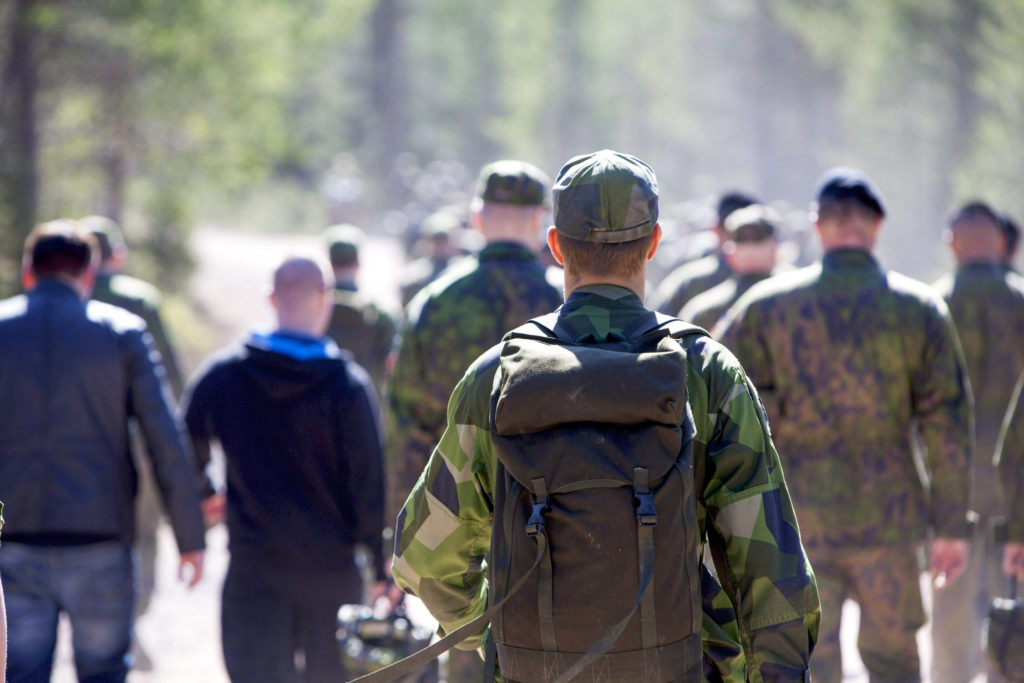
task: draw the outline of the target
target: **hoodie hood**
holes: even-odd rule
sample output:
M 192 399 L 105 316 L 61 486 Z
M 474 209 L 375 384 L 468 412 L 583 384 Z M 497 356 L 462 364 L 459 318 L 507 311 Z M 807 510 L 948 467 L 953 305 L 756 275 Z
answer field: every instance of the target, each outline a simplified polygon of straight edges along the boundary
M 334 342 L 326 338 L 318 338 L 295 333 L 279 332 L 268 333 L 253 332 L 244 344 L 246 360 L 242 365 L 243 372 L 256 390 L 273 400 L 288 400 L 318 389 L 326 382 L 336 382 L 346 371 L 345 357 L 347 353 L 340 351 Z

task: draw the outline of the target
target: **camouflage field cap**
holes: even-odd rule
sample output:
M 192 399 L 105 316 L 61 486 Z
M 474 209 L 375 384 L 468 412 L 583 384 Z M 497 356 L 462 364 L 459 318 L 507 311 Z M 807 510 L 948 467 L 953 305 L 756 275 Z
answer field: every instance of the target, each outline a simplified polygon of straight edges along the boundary
M 757 204 L 734 210 L 726 219 L 723 227 L 728 239 L 734 242 L 755 242 L 764 240 L 774 237 L 780 220 L 778 213 L 770 207 Z
M 94 236 L 99 246 L 102 261 L 108 261 L 113 255 L 114 249 L 124 249 L 126 245 L 122 232 L 117 222 L 107 217 L 99 215 L 91 215 L 80 219 L 79 223 Z
M 631 241 L 650 235 L 658 218 L 658 185 L 653 169 L 638 158 L 610 150 L 602 150 L 570 159 L 559 172 L 552 191 L 555 227 L 560 234 L 577 240 L 602 243 L 619 243 Z
M 835 167 L 826 172 L 818 182 L 816 193 L 816 200 L 819 207 L 832 201 L 844 199 L 855 199 L 863 205 L 879 213 L 884 218 L 886 214 L 885 203 L 880 192 L 873 182 L 863 173 L 855 169 L 847 167 Z
M 351 266 L 357 264 L 359 251 L 365 237 L 364 232 L 359 228 L 350 224 L 338 224 L 326 228 L 323 232 L 323 236 L 328 246 L 329 256 L 332 266 L 337 267 Z
M 486 165 L 481 171 L 477 183 L 476 196 L 485 202 L 502 203 L 523 206 L 541 206 L 547 204 L 547 189 L 550 184 L 550 177 L 531 163 L 515 160 L 501 160 Z

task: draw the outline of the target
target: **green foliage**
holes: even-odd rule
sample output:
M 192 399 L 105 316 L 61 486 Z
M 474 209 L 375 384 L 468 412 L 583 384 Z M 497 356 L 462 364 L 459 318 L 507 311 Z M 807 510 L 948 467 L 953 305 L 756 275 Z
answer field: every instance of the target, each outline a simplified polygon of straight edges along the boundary
M 202 220 L 252 228 L 314 231 L 335 215 L 323 196 L 324 177 L 339 158 L 356 160 L 352 172 L 367 183 L 358 218 L 373 226 L 386 211 L 424 200 L 418 173 L 434 160 L 459 159 L 468 169 L 450 177 L 467 192 L 476 167 L 499 156 L 534 160 L 553 174 L 569 156 L 601 147 L 621 147 L 652 161 L 670 203 L 738 186 L 804 206 L 818 173 L 834 163 L 859 164 L 881 184 L 894 210 L 883 238 L 888 263 L 924 272 L 946 263 L 936 237 L 944 213 L 967 196 L 981 196 L 1021 217 L 1024 213 L 1020 184 L 1024 171 L 1024 68 L 1024 0 L 713 0 L 706 3 L 619 3 L 585 0 L 467 3 L 448 0 L 234 0 L 225 4 L 200 0 L 97 0 L 83 4 L 34 1 L 31 27 L 37 39 L 40 218 L 101 212 L 120 214 L 130 241 L 152 252 L 147 262 L 167 265 L 184 257 L 189 227 Z M 0 9 L 0 58 L 7 59 L 14 31 L 10 2 Z M 177 279 L 182 268 L 162 265 L 150 277 Z M 0 174 L 10 167 L 2 145 L 6 119 L 0 118 Z M 7 240 L 1 256 L 17 259 L 17 240 Z M 0 230 L 8 221 L 9 199 L 0 202 Z M 176 240 L 151 238 L 166 230 L 182 231 Z

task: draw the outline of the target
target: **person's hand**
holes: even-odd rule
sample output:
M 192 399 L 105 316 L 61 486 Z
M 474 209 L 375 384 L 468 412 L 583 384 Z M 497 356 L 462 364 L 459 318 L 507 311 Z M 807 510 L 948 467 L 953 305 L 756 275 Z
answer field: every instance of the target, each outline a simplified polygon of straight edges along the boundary
M 397 584 L 392 579 L 377 581 L 374 585 L 370 597 L 370 606 L 376 605 L 379 600 L 386 599 L 390 611 L 393 611 L 402 601 L 404 594 Z
M 1009 542 L 1004 545 L 1003 558 L 1003 571 L 1008 576 L 1016 576 L 1018 580 L 1024 580 L 1024 544 Z
M 180 557 L 179 572 L 179 579 L 187 584 L 190 589 L 194 587 L 202 578 L 204 558 L 204 551 L 200 550 L 182 554 Z
M 202 512 L 205 524 L 209 527 L 224 521 L 226 506 L 226 496 L 219 492 L 208 497 L 201 501 Z
M 964 571 L 966 567 L 969 549 L 967 540 L 938 537 L 933 540 L 931 546 L 931 570 L 934 586 L 940 589 L 953 583 Z

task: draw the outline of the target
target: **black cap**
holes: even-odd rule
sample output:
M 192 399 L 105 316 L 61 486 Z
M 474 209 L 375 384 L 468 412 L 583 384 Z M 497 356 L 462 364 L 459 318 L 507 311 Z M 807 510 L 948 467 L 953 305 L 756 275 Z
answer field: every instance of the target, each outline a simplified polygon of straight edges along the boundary
M 882 217 L 886 216 L 885 204 L 880 192 L 873 182 L 863 173 L 855 169 L 847 167 L 835 167 L 824 174 L 817 184 L 816 199 L 819 208 L 837 200 L 853 199 L 868 208 L 876 212 Z
M 735 211 L 758 203 L 759 200 L 751 195 L 741 191 L 730 191 L 721 195 L 716 206 L 716 211 L 718 220 L 718 224 L 724 228 L 727 217 Z
M 515 160 L 504 160 L 490 163 L 482 169 L 477 182 L 476 196 L 486 202 L 500 203 L 524 206 L 541 206 L 547 204 L 550 179 L 545 173 L 535 166 L 526 162 Z

